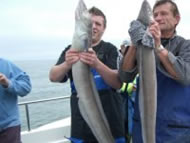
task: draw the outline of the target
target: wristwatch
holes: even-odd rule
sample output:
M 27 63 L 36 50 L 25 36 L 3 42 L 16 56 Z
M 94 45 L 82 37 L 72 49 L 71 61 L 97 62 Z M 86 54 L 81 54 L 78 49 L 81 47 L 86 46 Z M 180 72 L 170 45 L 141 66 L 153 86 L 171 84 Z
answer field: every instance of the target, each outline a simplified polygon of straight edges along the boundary
M 165 49 L 161 44 L 160 46 L 155 48 L 155 52 L 158 53 L 159 53 Z

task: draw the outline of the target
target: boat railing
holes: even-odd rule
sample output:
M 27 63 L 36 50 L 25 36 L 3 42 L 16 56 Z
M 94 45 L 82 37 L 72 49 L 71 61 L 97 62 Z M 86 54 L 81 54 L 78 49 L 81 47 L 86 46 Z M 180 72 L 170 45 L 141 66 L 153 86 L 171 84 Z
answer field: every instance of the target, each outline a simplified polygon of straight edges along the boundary
M 29 106 L 27 105 L 31 104 L 35 104 L 43 102 L 48 102 L 58 100 L 65 100 L 70 98 L 70 96 L 63 96 L 65 97 L 60 97 L 50 98 L 38 100 L 29 101 L 23 102 L 18 103 L 19 106 L 24 106 L 25 108 L 26 117 L 27 125 L 27 130 L 30 131 L 31 129 L 30 123 L 30 119 Z

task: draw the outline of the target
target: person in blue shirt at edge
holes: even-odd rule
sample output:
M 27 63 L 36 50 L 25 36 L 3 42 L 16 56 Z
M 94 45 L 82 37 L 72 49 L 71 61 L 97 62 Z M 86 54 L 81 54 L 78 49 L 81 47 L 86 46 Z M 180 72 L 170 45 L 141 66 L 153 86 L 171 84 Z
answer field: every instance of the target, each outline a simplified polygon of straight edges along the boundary
M 180 14 L 177 6 L 175 2 L 171 0 L 157 0 L 153 7 L 153 13 L 154 21 L 152 21 L 148 29 L 153 36 L 155 43 L 155 47 L 157 80 L 157 107 L 156 130 L 156 143 L 171 143 L 181 136 L 186 134 L 190 134 L 190 103 L 189 105 L 190 97 L 190 40 L 187 40 L 182 37 L 177 35 L 176 31 L 176 27 L 180 20 Z M 119 75 L 122 80 L 128 82 L 132 80 L 138 72 L 136 66 L 136 50 L 135 46 L 130 46 L 121 64 L 119 71 Z M 138 96 L 138 90 L 137 92 L 135 103 L 135 108 L 133 129 L 132 133 L 133 143 L 142 143 L 142 136 L 140 119 L 138 103 Z M 137 91 L 139 88 L 139 83 L 137 83 Z M 181 139 L 180 143 L 183 143 Z
M 17 101 L 18 101 L 18 96 L 22 97 L 28 94 L 31 90 L 31 84 L 29 76 L 13 63 L 7 60 L 0 58 L 0 143 L 21 143 L 20 130 L 21 130 L 19 112 Z
M 78 53 L 72 49 L 70 45 L 63 51 L 56 64 L 56 65 L 51 68 L 49 77 L 52 82 L 66 82 L 68 78 L 70 79 L 71 91 L 72 95 L 71 96 L 71 139 L 74 143 L 78 142 L 83 143 L 98 143 L 90 129 L 81 115 L 79 110 L 78 103 L 78 99 L 76 91 L 74 87 L 74 83 L 73 82 L 71 69 L 72 65 L 78 61 L 80 56 L 80 60 L 91 67 L 92 71 L 99 94 L 102 105 L 109 124 L 111 129 L 111 131 L 116 143 L 125 143 L 124 124 L 124 115 L 122 107 L 123 107 L 122 102 L 122 98 L 120 94 L 116 89 L 120 89 L 122 84 L 120 80 L 119 80 L 117 68 L 119 67 L 118 59 L 119 53 L 117 49 L 112 43 L 106 42 L 101 39 L 106 27 L 106 18 L 102 11 L 95 7 L 92 7 L 89 11 L 90 15 L 91 14 L 93 26 L 92 27 L 93 34 L 92 39 L 92 48 L 88 52 Z

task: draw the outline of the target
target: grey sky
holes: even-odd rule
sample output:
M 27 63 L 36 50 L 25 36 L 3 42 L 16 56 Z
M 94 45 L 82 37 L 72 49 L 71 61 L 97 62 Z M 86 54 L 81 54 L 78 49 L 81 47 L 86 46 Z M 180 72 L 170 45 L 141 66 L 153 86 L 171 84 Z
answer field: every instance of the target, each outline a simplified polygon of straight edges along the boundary
M 21 60 L 40 59 L 57 59 L 60 53 L 71 41 L 74 29 L 74 12 L 78 2 L 78 0 L 0 0 L 0 7 L 1 11 L 0 16 L 0 57 L 8 58 L 13 60 L 17 59 Z M 94 5 L 101 9 L 106 15 L 108 21 L 108 25 L 103 38 L 104 40 L 109 41 L 113 43 L 117 46 L 126 38 L 128 37 L 128 33 L 129 23 L 137 17 L 142 0 L 135 0 L 131 1 L 127 0 L 84 0 L 88 8 Z M 189 10 L 189 6 L 190 2 L 186 0 L 180 3 L 176 0 L 180 10 L 182 19 L 177 29 L 178 33 L 186 38 L 190 38 L 190 31 L 188 17 L 190 14 Z M 153 4 L 155 0 L 149 0 L 150 3 Z

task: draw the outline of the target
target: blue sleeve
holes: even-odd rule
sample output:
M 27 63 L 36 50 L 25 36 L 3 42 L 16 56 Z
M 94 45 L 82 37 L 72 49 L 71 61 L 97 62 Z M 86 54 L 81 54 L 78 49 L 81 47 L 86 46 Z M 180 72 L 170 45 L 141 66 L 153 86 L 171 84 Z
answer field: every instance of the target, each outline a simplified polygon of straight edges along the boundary
M 15 65 L 11 63 L 9 63 L 8 71 L 9 71 L 7 75 L 7 77 L 9 80 L 9 84 L 8 88 L 5 88 L 5 89 L 9 94 L 14 95 L 24 96 L 28 94 L 31 90 L 31 84 L 29 76 Z
M 20 73 L 20 74 L 10 79 L 9 80 L 9 85 L 7 89 L 6 89 L 9 93 L 21 96 L 24 96 L 28 94 L 31 90 L 31 85 L 30 81 L 29 76 L 24 73 Z

